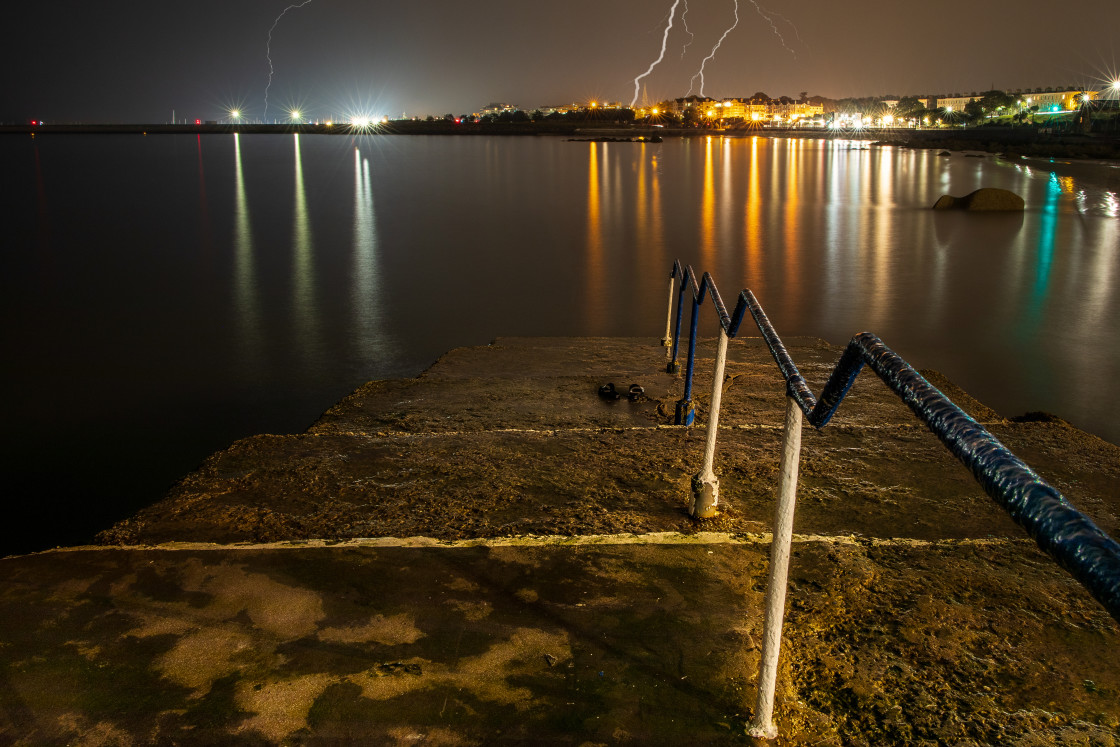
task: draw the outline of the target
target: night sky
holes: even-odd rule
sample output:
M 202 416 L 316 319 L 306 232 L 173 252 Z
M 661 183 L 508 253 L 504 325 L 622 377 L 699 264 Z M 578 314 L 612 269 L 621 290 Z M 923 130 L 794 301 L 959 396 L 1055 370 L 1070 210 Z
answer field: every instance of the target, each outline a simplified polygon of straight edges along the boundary
M 507 102 L 526 109 L 594 100 L 632 101 L 635 81 L 659 55 L 673 0 L 572 0 L 564 3 L 523 0 L 448 1 L 315 0 L 288 11 L 275 27 L 271 48 L 275 73 L 269 92 L 269 120 L 298 105 L 310 118 L 329 118 L 358 112 L 396 117 L 471 113 L 491 102 Z M 706 67 L 704 93 L 713 97 L 810 94 L 831 97 L 948 93 L 1072 84 L 1092 88 L 1120 72 L 1120 3 L 1110 0 L 942 0 L 930 2 L 764 0 L 765 20 L 750 0 L 739 0 L 740 23 Z M 172 117 L 220 121 L 236 105 L 252 120 L 263 117 L 269 72 L 265 49 L 269 29 L 292 0 L 204 0 L 194 3 L 65 1 L 8 3 L 0 52 L 0 122 L 166 122 Z M 685 95 L 701 62 L 734 19 L 735 0 L 679 0 L 664 59 L 643 82 L 649 101 Z

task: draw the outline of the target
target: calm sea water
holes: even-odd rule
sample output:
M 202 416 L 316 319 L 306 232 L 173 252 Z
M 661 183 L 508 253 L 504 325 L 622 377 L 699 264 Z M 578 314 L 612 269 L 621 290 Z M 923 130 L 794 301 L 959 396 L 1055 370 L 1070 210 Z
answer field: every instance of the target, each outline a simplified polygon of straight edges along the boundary
M 568 142 L 556 138 L 231 136 L 13 136 L 0 141 L 5 239 L 0 259 L 3 360 L 4 553 L 85 541 L 97 530 L 154 500 L 210 453 L 249 433 L 302 431 L 329 406 L 366 379 L 415 375 L 451 346 L 484 344 L 499 335 L 662 335 L 666 276 L 674 257 L 712 272 L 729 303 L 743 286 L 753 289 L 782 335 L 815 335 L 840 345 L 863 329 L 875 332 L 916 366 L 938 368 L 1005 415 L 1045 409 L 1120 444 L 1120 407 L 1120 230 L 1117 170 L 1106 165 L 1018 164 L 832 140 L 711 138 L 649 144 Z M 1012 188 L 1028 201 L 1025 215 L 934 214 L 928 207 L 943 193 L 963 194 L 981 186 Z

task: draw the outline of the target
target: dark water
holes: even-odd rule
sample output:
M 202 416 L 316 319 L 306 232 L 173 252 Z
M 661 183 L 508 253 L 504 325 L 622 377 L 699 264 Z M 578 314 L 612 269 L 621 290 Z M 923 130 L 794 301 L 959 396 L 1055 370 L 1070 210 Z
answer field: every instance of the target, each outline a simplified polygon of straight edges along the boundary
M 159 496 L 208 454 L 247 434 L 301 431 L 341 396 L 370 378 L 414 375 L 451 347 L 486 343 L 498 335 L 662 335 L 667 274 L 674 256 L 713 273 L 729 303 L 741 286 L 753 289 L 782 335 L 816 335 L 840 344 L 864 329 L 875 332 L 916 366 L 938 368 L 1006 415 L 1043 408 L 1120 443 L 1120 334 L 1120 231 L 1117 171 L 1105 165 L 1019 164 L 826 140 L 673 140 L 660 145 L 572 143 L 558 139 L 259 136 L 60 136 L 1 140 L 5 240 L 0 265 L 3 360 L 3 553 L 78 542 Z M 936 215 L 927 208 L 943 193 L 963 194 L 981 186 L 1007 187 L 1026 197 L 1025 215 Z

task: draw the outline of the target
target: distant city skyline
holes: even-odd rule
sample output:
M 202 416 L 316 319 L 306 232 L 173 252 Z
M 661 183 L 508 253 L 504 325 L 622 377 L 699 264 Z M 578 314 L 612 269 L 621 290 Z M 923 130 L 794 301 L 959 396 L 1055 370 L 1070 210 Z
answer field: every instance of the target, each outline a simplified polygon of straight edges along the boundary
M 535 4 L 506 0 L 474 2 L 381 3 L 352 0 L 253 0 L 231 6 L 207 0 L 189 5 L 137 5 L 117 0 L 93 4 L 65 0 L 52 4 L 20 3 L 8 11 L 8 38 L 0 48 L 0 69 L 5 70 L 0 121 L 163 122 L 171 118 L 211 120 L 237 108 L 248 120 L 265 117 L 265 90 L 270 121 L 295 108 L 312 118 L 353 114 L 422 116 L 476 112 L 490 102 L 509 102 L 527 109 L 585 101 L 654 102 L 694 93 L 723 98 L 760 92 L 797 98 L 801 92 L 832 98 L 930 94 L 1061 86 L 1100 89 L 1120 75 L 1120 44 L 1108 34 L 1120 25 L 1120 4 L 1102 0 L 1060 5 L 1033 0 L 979 4 L 957 0 L 925 5 L 851 0 L 843 4 L 717 0 L 576 0 L 562 4 Z

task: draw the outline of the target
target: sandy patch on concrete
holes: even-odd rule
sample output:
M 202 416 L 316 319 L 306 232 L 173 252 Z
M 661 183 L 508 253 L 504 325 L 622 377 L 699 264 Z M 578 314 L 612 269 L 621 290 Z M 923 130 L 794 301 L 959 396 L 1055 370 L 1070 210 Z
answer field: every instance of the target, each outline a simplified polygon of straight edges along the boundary
M 318 636 L 323 642 L 348 644 L 353 643 L 374 642 L 388 646 L 414 643 L 426 635 L 416 627 L 414 616 L 404 613 L 387 617 L 380 615 L 373 616 L 367 624 L 354 626 L 325 628 L 319 631 Z
M 455 669 L 418 659 L 404 662 L 420 665 L 422 672 L 420 676 L 384 676 L 376 672 L 370 672 L 363 676 L 349 677 L 350 681 L 360 686 L 364 696 L 376 700 L 388 700 L 414 691 L 433 688 L 444 685 L 467 691 L 474 697 L 490 702 L 513 706 L 518 710 L 524 710 L 538 703 L 528 688 L 511 685 L 509 680 L 513 677 L 538 671 L 548 656 L 557 663 L 571 659 L 571 651 L 567 632 L 551 633 L 537 629 L 526 628 L 515 631 L 506 641 L 499 642 L 480 655 L 463 659 Z
M 490 603 L 485 601 L 475 601 L 449 600 L 445 603 L 462 614 L 467 620 L 472 622 L 482 620 L 489 616 L 492 612 L 492 607 Z
M 399 746 L 412 745 L 431 745 L 441 747 L 460 747 L 479 744 L 479 742 L 467 739 L 449 729 L 439 728 L 420 730 L 413 728 L 401 727 L 388 730 L 389 736 L 395 740 L 394 744 Z
M 259 732 L 275 743 L 280 742 L 296 731 L 307 726 L 307 717 L 316 699 L 332 684 L 340 680 L 337 676 L 326 674 L 315 674 L 294 679 L 251 686 L 245 682 L 239 682 L 236 699 L 239 707 L 256 714 L 240 724 L 239 732 Z
M 208 692 L 215 681 L 229 673 L 234 668 L 234 660 L 244 655 L 253 653 L 254 645 L 252 637 L 246 633 L 230 627 L 213 628 L 209 627 L 180 638 L 172 649 L 156 661 L 156 668 L 164 677 L 190 688 L 200 697 Z
M 183 567 L 183 590 L 189 592 L 202 592 L 213 596 L 213 600 L 203 608 L 208 616 L 218 619 L 232 619 L 244 610 L 255 626 L 283 639 L 297 638 L 315 632 L 318 622 L 324 618 L 322 599 L 318 594 L 308 589 L 290 586 L 279 582 L 264 574 L 247 572 L 243 566 L 233 564 L 203 565 L 201 561 L 192 558 Z

